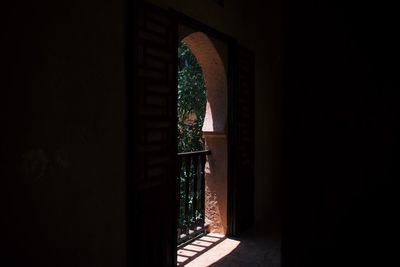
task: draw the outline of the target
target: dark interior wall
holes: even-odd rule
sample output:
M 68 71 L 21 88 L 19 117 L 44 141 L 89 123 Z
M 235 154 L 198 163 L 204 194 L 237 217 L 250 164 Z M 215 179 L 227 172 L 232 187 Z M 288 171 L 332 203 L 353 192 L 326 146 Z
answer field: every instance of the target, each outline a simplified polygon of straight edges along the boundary
M 1 122 L 2 137 L 1 142 L 1 238 L 2 247 L 0 261 L 2 266 L 125 266 L 125 92 L 124 69 L 124 18 L 123 1 L 52 1 L 40 0 L 11 2 L 2 7 L 2 28 L 2 61 L 7 71 L 2 73 Z
M 280 212 L 279 193 L 279 185 L 281 168 L 280 117 L 281 106 L 280 101 L 281 63 L 282 52 L 281 47 L 281 5 L 279 0 L 267 1 L 251 0 L 247 1 L 233 0 L 225 1 L 223 6 L 218 5 L 214 0 L 198 1 L 158 0 L 148 0 L 146 1 L 167 8 L 172 8 L 221 32 L 229 35 L 236 39 L 239 43 L 253 51 L 256 59 L 255 74 L 255 152 L 255 219 L 258 224 L 271 223 Z
M 285 1 L 284 47 L 285 51 L 283 95 L 284 105 L 284 138 L 285 204 L 283 252 L 283 265 L 288 266 L 362 266 L 367 264 L 373 266 L 396 265 L 397 260 L 398 221 L 396 212 L 399 200 L 397 190 L 399 147 L 399 51 L 399 43 L 393 35 L 398 29 L 398 17 L 393 7 L 385 4 L 358 4 L 349 2 Z

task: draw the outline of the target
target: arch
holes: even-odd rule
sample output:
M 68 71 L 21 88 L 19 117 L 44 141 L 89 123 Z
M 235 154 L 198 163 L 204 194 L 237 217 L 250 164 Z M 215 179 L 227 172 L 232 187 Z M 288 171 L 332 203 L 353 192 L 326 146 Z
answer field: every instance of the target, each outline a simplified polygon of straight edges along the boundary
M 227 121 L 227 77 L 224 65 L 218 52 L 209 38 L 203 32 L 196 32 L 189 35 L 182 40 L 182 42 L 186 43 L 196 57 L 203 71 L 207 93 L 207 97 L 206 112 L 203 127 L 203 132 L 208 133 L 225 133 Z
M 227 113 L 228 89 L 227 76 L 223 62 L 216 48 L 208 36 L 201 32 L 194 32 L 180 40 L 187 45 L 195 56 L 202 69 L 204 77 L 207 96 L 206 111 L 202 129 L 206 147 L 213 152 L 207 158 L 205 170 L 205 205 L 206 221 L 209 225 L 209 231 L 215 233 L 226 234 L 228 229 L 227 206 L 228 199 L 227 172 Z

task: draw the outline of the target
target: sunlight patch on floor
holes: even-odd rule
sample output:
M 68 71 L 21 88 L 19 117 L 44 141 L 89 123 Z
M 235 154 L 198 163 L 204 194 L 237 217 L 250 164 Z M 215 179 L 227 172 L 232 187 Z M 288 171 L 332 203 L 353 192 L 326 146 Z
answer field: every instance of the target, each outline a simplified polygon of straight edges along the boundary
M 209 266 L 223 258 L 229 254 L 239 245 L 240 241 L 235 240 L 226 238 L 222 235 L 214 234 L 208 234 L 198 239 L 178 250 L 178 266 L 197 267 L 204 267 Z

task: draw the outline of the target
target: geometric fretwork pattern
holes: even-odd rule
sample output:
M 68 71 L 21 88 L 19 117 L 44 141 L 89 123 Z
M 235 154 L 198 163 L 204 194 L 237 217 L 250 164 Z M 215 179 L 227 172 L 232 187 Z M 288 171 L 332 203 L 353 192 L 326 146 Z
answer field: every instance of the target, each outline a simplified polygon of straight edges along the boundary
M 170 18 L 167 11 L 145 4 L 140 4 L 134 16 L 133 69 L 133 93 L 129 94 L 132 98 L 133 108 L 132 121 L 129 121 L 133 126 L 128 138 L 134 138 L 132 148 L 133 152 L 132 162 L 128 162 L 133 166 L 132 174 L 129 178 L 130 197 L 128 228 L 130 232 L 131 252 L 131 263 L 135 266 L 171 266 L 176 265 L 176 215 L 175 193 L 176 187 L 176 134 L 177 64 L 177 26 Z

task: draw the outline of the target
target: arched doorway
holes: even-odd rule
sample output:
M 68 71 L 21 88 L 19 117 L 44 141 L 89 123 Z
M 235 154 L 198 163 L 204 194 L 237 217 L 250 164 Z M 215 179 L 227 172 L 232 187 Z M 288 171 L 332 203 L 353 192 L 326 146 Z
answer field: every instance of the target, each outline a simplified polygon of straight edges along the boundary
M 195 57 L 203 75 L 206 94 L 206 99 L 205 116 L 202 114 L 197 114 L 198 117 L 204 120 L 202 127 L 202 134 L 205 141 L 205 145 L 204 150 L 212 152 L 207 157 L 205 164 L 204 191 L 200 194 L 204 194 L 204 198 L 199 200 L 204 202 L 205 223 L 209 232 L 226 235 L 228 226 L 228 207 L 227 164 L 228 160 L 227 149 L 227 95 L 228 91 L 227 76 L 225 69 L 224 63 L 210 38 L 201 32 L 194 32 L 182 38 L 181 42 L 186 46 Z M 180 211 L 185 208 L 180 204 Z M 181 218 L 180 223 L 186 221 Z M 195 199 L 192 195 L 191 200 Z M 180 184 L 181 188 L 182 193 L 182 184 Z M 197 108 L 201 113 L 201 109 Z M 190 213 L 194 216 L 194 212 Z
M 209 101 L 212 121 L 210 130 L 204 129 L 207 146 L 215 152 L 208 159 L 207 170 L 214 174 L 218 170 L 214 168 L 220 166 L 217 154 L 218 146 L 222 147 L 222 160 L 226 155 L 228 150 L 229 157 L 228 170 L 221 170 L 229 175 L 229 183 L 228 220 L 227 235 L 235 235 L 250 225 L 253 219 L 253 198 L 254 155 L 253 151 L 254 118 L 253 114 L 254 84 L 254 58 L 251 52 L 243 48 L 232 38 L 184 15 L 172 10 L 165 10 L 140 1 L 128 30 L 133 37 L 128 38 L 127 53 L 127 123 L 127 212 L 129 265 L 154 266 L 172 266 L 176 264 L 177 240 L 176 235 L 177 209 L 176 194 L 177 163 L 176 124 L 177 120 L 176 107 L 176 77 L 178 40 L 182 40 L 191 34 L 200 31 L 207 34 L 222 60 L 229 75 L 229 112 L 227 112 L 229 122 L 219 128 L 214 116 L 219 116 L 221 112 L 214 112 L 219 106 L 213 106 L 214 101 Z M 182 25 L 191 29 L 183 34 L 181 30 Z M 202 53 L 195 53 L 201 63 Z M 221 53 L 221 46 L 225 47 L 225 53 Z M 191 48 L 195 51 L 196 41 Z

